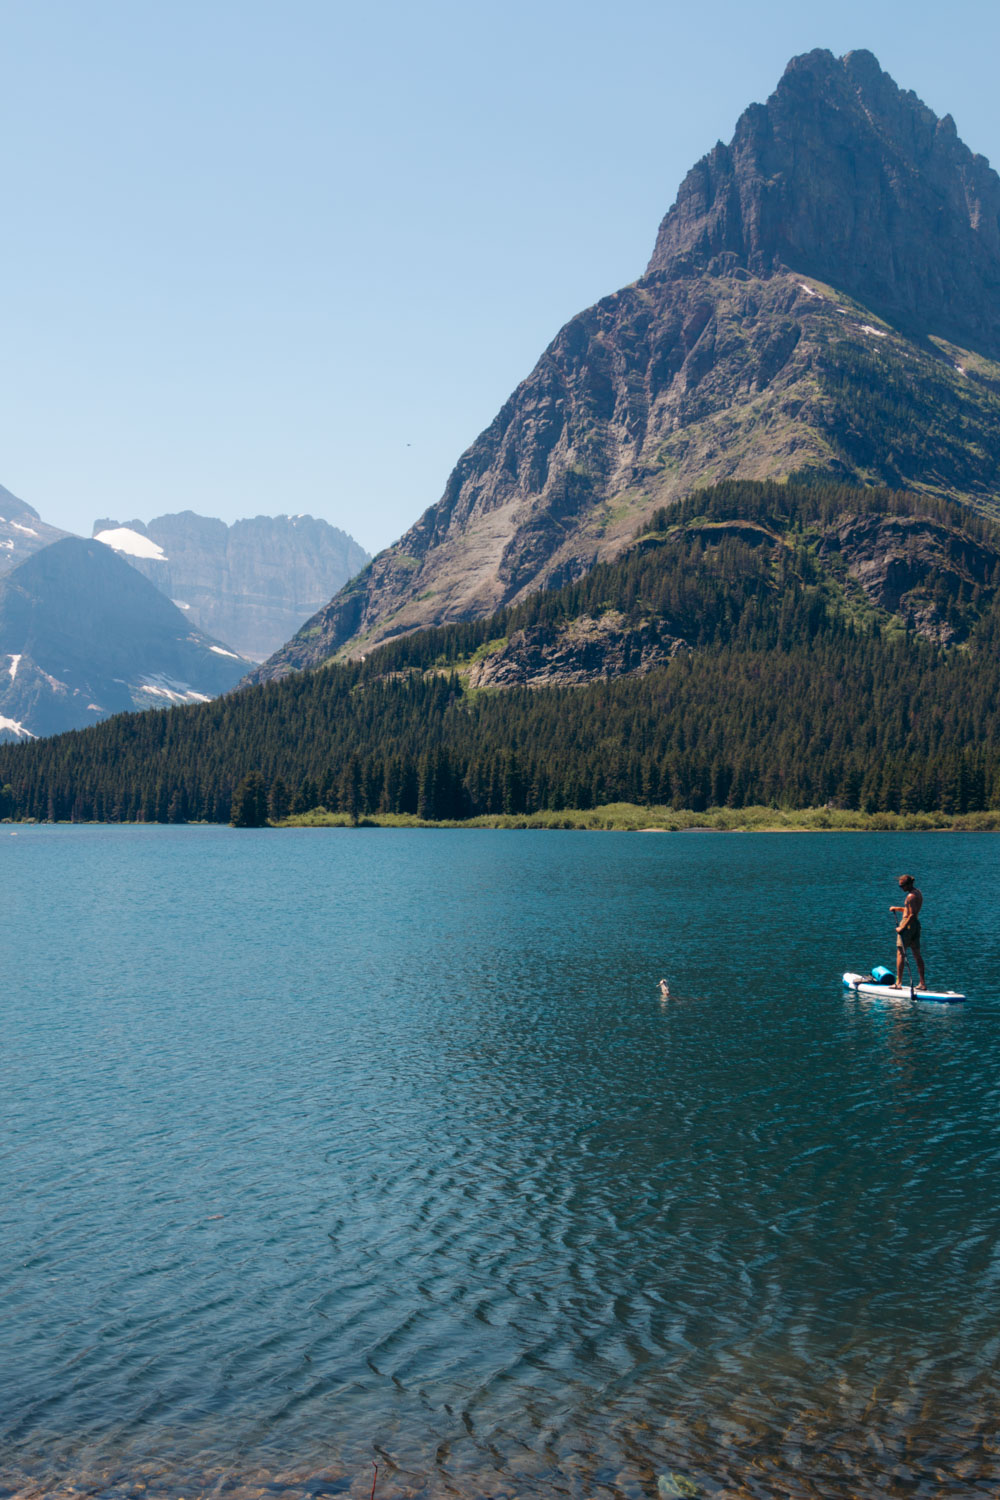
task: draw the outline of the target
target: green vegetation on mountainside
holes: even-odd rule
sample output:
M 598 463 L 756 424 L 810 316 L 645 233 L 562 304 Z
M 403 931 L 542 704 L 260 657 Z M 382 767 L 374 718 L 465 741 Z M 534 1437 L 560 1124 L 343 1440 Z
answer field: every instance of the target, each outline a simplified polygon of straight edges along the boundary
M 846 338 L 832 341 L 817 359 L 821 397 L 815 420 L 844 464 L 872 481 L 902 486 L 919 481 L 919 489 L 963 500 L 989 516 L 1000 516 L 1000 450 L 995 437 L 1000 428 L 1000 366 L 969 353 L 945 345 L 952 358 L 947 362 L 939 353 L 893 335 L 871 340 L 870 349 Z
M 976 582 L 962 572 L 961 555 L 992 556 L 1000 546 L 998 528 L 943 501 L 828 485 L 802 486 L 732 482 L 663 511 L 624 558 L 485 620 L 419 632 L 385 645 L 364 660 L 300 674 L 191 708 L 118 717 L 87 730 L 22 746 L 0 746 L 0 777 L 7 816 L 162 821 L 229 820 L 235 787 L 258 771 L 275 817 L 322 807 L 356 818 L 381 813 L 448 819 L 592 808 L 616 801 L 676 809 L 837 806 L 869 812 L 972 812 L 1000 807 L 1000 567 Z M 502 648 L 516 631 L 615 609 L 627 620 L 661 619 L 692 647 L 656 670 L 580 686 L 468 691 L 461 677 L 467 663 Z M 920 518 L 940 526 L 960 561 L 910 588 L 907 608 L 927 609 L 965 644 L 944 648 L 914 633 L 904 617 L 872 603 L 831 541 L 877 524 L 915 525 Z

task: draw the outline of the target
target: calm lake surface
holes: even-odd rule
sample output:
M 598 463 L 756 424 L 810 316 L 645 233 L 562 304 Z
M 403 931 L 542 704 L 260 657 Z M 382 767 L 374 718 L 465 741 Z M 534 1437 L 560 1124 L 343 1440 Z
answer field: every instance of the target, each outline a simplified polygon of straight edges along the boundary
M 0 1135 L 0 1494 L 368 1496 L 378 1461 L 377 1500 L 407 1495 L 518 1496 L 996 1496 L 1000 1483 L 1000 990 L 996 836 L 525 833 L 0 827 L 3 1084 Z M 922 886 L 928 979 L 970 991 L 965 1008 L 845 998 L 840 972 L 891 959 L 895 877 L 906 869 Z

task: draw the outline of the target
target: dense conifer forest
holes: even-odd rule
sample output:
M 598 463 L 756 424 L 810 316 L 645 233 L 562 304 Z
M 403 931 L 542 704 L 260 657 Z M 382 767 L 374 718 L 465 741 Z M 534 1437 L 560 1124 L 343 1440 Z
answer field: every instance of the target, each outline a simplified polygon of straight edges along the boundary
M 926 596 L 959 644 L 941 646 L 869 602 L 842 562 L 820 545 L 826 531 L 846 518 L 927 516 L 990 548 L 1000 547 L 1000 529 L 945 501 L 875 490 L 734 482 L 700 493 L 660 514 L 620 561 L 596 567 L 579 580 L 482 620 L 425 630 L 389 643 L 359 662 L 336 663 L 193 707 L 122 715 L 94 727 L 25 745 L 0 745 L 0 816 L 60 820 L 257 823 L 320 806 L 356 817 L 391 811 L 442 819 L 632 802 L 695 809 L 770 804 L 794 808 L 827 804 L 868 811 L 963 812 L 1000 807 L 1000 573 L 974 584 L 947 569 L 926 582 Z M 468 664 L 517 632 L 613 609 L 632 622 L 655 617 L 692 647 L 655 671 L 576 686 L 469 690 Z

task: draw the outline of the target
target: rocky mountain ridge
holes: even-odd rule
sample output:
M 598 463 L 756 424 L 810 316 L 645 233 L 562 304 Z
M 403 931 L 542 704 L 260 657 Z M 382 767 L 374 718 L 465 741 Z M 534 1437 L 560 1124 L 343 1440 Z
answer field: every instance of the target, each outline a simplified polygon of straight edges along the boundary
M 461 457 L 440 500 L 393 546 L 380 555 L 253 676 L 258 681 L 316 665 L 339 653 L 356 656 L 401 633 L 449 620 L 476 619 L 619 555 L 646 516 L 699 486 L 731 477 L 782 478 L 806 474 L 952 496 L 995 514 L 1000 486 L 1000 178 L 959 141 L 949 118 L 940 121 L 914 95 L 898 89 L 869 53 L 813 53 L 792 61 L 774 96 L 744 113 L 730 147 L 717 147 L 690 173 L 663 224 L 646 275 L 568 322 L 489 427 Z
M 38 550 L 65 537 L 68 533 L 43 521 L 36 510 L 0 485 L 0 576 L 4 575 Z
M 180 608 L 196 626 L 228 642 L 249 659 L 261 660 L 288 638 L 338 589 L 368 561 L 368 555 L 348 534 L 322 520 L 305 515 L 246 518 L 231 524 L 186 511 L 155 518 L 149 522 L 104 519 L 94 522 L 94 537 L 115 549 Z

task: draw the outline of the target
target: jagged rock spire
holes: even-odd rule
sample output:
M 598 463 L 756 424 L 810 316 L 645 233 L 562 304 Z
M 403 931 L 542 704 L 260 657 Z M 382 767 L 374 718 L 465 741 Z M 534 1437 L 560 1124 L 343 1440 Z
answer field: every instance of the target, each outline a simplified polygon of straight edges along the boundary
M 752 104 L 741 116 L 730 145 L 720 143 L 689 172 L 661 226 L 648 271 L 672 275 L 730 264 L 763 275 L 785 267 L 828 281 L 890 317 L 989 354 L 1000 354 L 1000 177 L 959 139 L 950 114 L 940 119 L 910 91 L 901 90 L 868 51 L 854 51 L 839 59 L 826 50 L 817 50 L 793 59 L 766 105 Z

